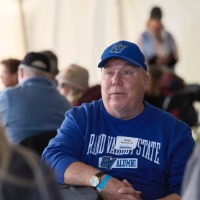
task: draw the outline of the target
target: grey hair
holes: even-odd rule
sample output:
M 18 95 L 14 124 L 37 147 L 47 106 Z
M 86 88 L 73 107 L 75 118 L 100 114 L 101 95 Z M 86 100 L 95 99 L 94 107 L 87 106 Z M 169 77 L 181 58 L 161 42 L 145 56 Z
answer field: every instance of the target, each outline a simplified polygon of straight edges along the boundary
M 18 66 L 20 67 L 18 68 L 23 68 L 24 69 L 24 73 L 29 76 L 40 76 L 48 78 L 48 72 L 35 68 L 22 64 Z

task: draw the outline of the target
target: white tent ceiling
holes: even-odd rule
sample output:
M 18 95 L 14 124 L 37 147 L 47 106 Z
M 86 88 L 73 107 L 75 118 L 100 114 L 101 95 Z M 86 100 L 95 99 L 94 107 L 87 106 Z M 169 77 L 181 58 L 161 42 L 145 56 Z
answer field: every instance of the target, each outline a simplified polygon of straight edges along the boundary
M 164 23 L 168 30 L 172 32 L 177 41 L 180 57 L 180 61 L 177 66 L 177 73 L 188 82 L 196 82 L 200 83 L 200 58 L 199 54 L 200 50 L 200 28 L 198 20 L 200 17 L 200 3 L 195 0 L 167 0 L 169 1 L 156 0 L 63 0 L 0 0 L 0 42 L 1 46 L 0 59 L 7 57 L 13 57 L 22 58 L 27 51 L 35 51 L 45 49 L 52 49 L 58 56 L 60 69 L 74 62 L 75 62 L 89 69 L 90 73 L 90 83 L 93 84 L 100 81 L 100 76 L 99 69 L 96 67 L 100 59 L 101 54 L 105 47 L 111 43 L 122 39 L 129 40 L 136 43 L 139 33 L 145 29 L 145 24 L 148 18 L 149 12 L 152 6 L 159 5 L 163 9 L 164 15 Z M 20 3 L 22 8 L 20 11 Z

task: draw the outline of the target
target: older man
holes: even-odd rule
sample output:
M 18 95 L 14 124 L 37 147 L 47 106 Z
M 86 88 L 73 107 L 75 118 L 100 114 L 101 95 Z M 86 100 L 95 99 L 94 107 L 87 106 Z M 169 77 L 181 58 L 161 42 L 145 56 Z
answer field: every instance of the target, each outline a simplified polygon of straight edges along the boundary
M 43 160 L 51 166 L 56 173 L 57 181 L 61 183 L 90 186 L 96 188 L 102 198 L 111 200 L 115 199 L 148 200 L 162 199 L 169 200 L 180 199 L 180 190 L 183 172 L 187 160 L 193 148 L 194 142 L 192 137 L 190 128 L 183 122 L 177 120 L 170 114 L 162 111 L 152 106 L 143 100 L 145 92 L 149 84 L 149 76 L 145 59 L 138 46 L 133 43 L 126 41 L 119 41 L 106 48 L 102 55 L 102 59 L 98 66 L 102 71 L 102 99 L 97 101 L 74 108 L 68 111 L 56 137 L 50 141 L 49 145 L 45 150 L 43 154 Z
M 7 136 L 10 142 L 14 144 L 18 144 L 24 140 L 30 137 L 37 135 L 54 131 L 60 126 L 64 118 L 65 111 L 71 107 L 64 97 L 63 98 L 52 84 L 47 78 L 50 67 L 49 61 L 47 57 L 43 54 L 34 52 L 26 53 L 26 55 L 19 66 L 18 75 L 19 85 L 14 88 L 9 88 L 4 91 L 0 94 L 0 120 L 6 129 Z

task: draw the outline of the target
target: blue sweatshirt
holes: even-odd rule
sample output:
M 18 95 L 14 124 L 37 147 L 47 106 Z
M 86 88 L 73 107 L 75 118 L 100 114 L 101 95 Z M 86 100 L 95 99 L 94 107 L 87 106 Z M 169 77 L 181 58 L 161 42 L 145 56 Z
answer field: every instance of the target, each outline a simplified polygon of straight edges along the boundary
M 64 183 L 64 172 L 69 165 L 76 161 L 80 161 L 92 166 L 98 168 L 108 174 L 121 180 L 126 179 L 132 184 L 135 189 L 141 191 L 143 200 L 154 200 L 163 197 L 172 193 L 180 194 L 181 183 L 186 162 L 192 151 L 194 144 L 190 128 L 185 123 L 178 120 L 170 114 L 154 107 L 144 101 L 145 108 L 143 112 L 135 118 L 127 120 L 118 119 L 111 116 L 105 109 L 102 100 L 98 100 L 88 104 L 83 104 L 79 107 L 75 107 L 66 112 L 65 119 L 58 131 L 58 135 L 50 141 L 49 145 L 45 150 L 42 157 L 43 160 L 52 167 L 56 174 L 58 183 Z

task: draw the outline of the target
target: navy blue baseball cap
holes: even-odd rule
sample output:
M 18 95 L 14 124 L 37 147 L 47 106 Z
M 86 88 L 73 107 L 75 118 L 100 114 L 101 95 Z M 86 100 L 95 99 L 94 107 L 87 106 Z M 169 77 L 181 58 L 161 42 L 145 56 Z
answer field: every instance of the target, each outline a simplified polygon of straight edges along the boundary
M 26 65 L 26 66 L 38 69 L 43 71 L 50 72 L 50 64 L 49 60 L 44 54 L 36 52 L 30 52 L 26 54 L 24 58 L 21 62 L 22 65 Z
M 126 41 L 120 41 L 113 44 L 106 48 L 101 57 L 101 61 L 98 65 L 99 68 L 103 68 L 106 62 L 110 59 L 115 58 L 119 58 L 125 60 L 129 63 L 134 66 L 141 67 L 143 67 L 146 72 L 147 70 L 147 65 L 145 57 L 139 48 L 135 43 L 133 43 Z

